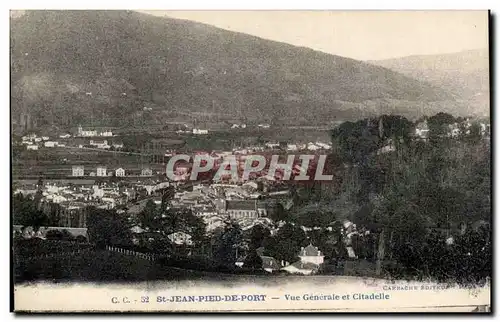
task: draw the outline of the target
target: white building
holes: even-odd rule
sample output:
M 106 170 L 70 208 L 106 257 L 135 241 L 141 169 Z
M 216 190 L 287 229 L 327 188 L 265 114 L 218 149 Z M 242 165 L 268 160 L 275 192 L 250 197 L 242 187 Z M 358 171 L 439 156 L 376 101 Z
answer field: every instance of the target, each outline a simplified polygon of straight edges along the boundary
M 29 134 L 31 135 L 23 136 L 22 139 L 24 141 L 31 141 L 36 138 L 36 134 Z
M 266 145 L 265 146 L 271 149 L 277 148 L 281 145 L 279 143 L 269 142 L 268 142 L 264 144 Z
M 44 141 L 44 146 L 47 147 L 57 147 L 58 143 L 59 142 L 51 141 L 46 141 L 45 143 Z
M 200 135 L 204 135 L 208 134 L 208 130 L 204 129 L 193 129 L 192 133 L 195 134 Z
M 153 174 L 151 169 L 147 168 L 143 169 L 141 171 L 141 176 L 152 176 L 152 174 Z
M 72 166 L 72 176 L 80 177 L 84 176 L 84 166 Z
M 306 247 L 301 249 L 299 256 L 300 260 L 285 267 L 281 269 L 287 271 L 290 273 L 309 275 L 317 272 L 320 266 L 324 261 L 324 257 L 317 247 L 315 247 L 311 244 Z
M 52 199 L 52 202 L 56 203 L 60 203 L 68 201 L 69 200 L 65 197 L 60 195 L 54 195 Z
M 330 149 L 331 149 L 331 145 L 324 143 L 320 142 L 316 142 L 315 145 L 327 150 Z
M 115 170 L 115 175 L 118 177 L 124 177 L 125 175 L 125 169 L 121 168 L 119 168 Z
M 193 244 L 191 235 L 188 234 L 183 232 L 176 232 L 167 236 L 170 240 L 172 242 L 177 245 L 191 245 Z
M 92 146 L 94 146 L 101 149 L 109 149 L 110 147 L 107 140 L 98 141 L 94 140 L 90 140 L 90 143 L 88 143 Z
M 104 189 L 101 188 L 97 185 L 92 186 L 93 194 L 92 196 L 96 198 L 103 198 L 104 196 Z
M 396 151 L 396 149 L 394 145 L 392 144 L 388 144 L 377 150 L 377 155 L 383 154 Z
M 107 168 L 102 166 L 101 167 L 97 167 L 96 172 L 96 176 L 100 177 L 104 177 L 107 176 Z
M 287 150 L 292 151 L 297 151 L 298 149 L 297 145 L 295 144 L 287 144 Z
M 114 142 L 116 143 L 112 143 L 112 146 L 116 149 L 122 149 L 124 146 L 124 144 L 119 142 Z
M 80 126 L 78 126 L 78 136 L 85 137 L 91 137 L 96 136 L 98 135 L 96 130 L 82 130 L 84 129 Z
M 321 149 L 321 147 L 311 142 L 310 141 L 307 145 L 307 149 L 311 151 L 315 151 Z
M 299 255 L 300 260 L 305 263 L 312 263 L 317 265 L 321 265 L 324 261 L 324 256 L 319 249 L 311 244 L 306 247 L 302 247 L 300 252 Z
M 482 123 L 480 123 L 481 133 L 482 136 L 489 135 L 490 135 L 490 124 Z
M 424 120 L 424 121 L 418 124 L 417 125 L 415 129 L 415 134 L 418 138 L 423 139 L 428 139 L 429 137 L 429 129 L 428 125 L 427 120 Z
M 202 217 L 205 223 L 205 228 L 207 232 L 211 232 L 216 230 L 225 226 L 225 219 L 223 216 L 215 215 L 211 215 L 207 216 Z
M 27 150 L 38 150 L 38 145 L 34 144 L 29 144 L 31 145 L 27 145 Z
M 49 139 L 50 138 L 46 136 L 42 136 L 42 140 L 44 141 L 48 141 Z
M 113 135 L 112 131 L 107 130 L 107 131 L 102 132 L 101 131 L 100 136 L 109 137 L 113 136 Z

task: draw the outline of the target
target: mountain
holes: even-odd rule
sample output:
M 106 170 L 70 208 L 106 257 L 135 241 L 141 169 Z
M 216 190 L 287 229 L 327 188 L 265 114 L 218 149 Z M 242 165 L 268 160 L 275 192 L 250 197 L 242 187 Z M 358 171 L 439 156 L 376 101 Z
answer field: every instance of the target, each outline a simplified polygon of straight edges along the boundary
M 369 61 L 369 63 L 378 65 L 414 78 L 418 80 L 425 81 L 437 86 L 441 87 L 450 93 L 458 100 L 462 100 L 472 104 L 475 111 L 479 113 L 486 112 L 489 114 L 489 53 L 487 49 L 478 49 L 446 54 L 436 55 L 419 55 L 379 61 Z
M 437 86 L 411 78 L 385 68 L 356 60 L 220 29 L 195 22 L 153 16 L 131 11 L 27 11 L 22 15 L 11 18 L 11 96 L 13 125 L 31 125 L 36 127 L 59 126 L 74 126 L 79 123 L 124 126 L 136 124 L 138 120 L 146 124 L 160 123 L 179 119 L 212 122 L 228 119 L 289 124 L 313 124 L 336 120 L 353 119 L 380 113 L 399 113 L 414 117 L 446 108 L 455 110 L 451 95 Z

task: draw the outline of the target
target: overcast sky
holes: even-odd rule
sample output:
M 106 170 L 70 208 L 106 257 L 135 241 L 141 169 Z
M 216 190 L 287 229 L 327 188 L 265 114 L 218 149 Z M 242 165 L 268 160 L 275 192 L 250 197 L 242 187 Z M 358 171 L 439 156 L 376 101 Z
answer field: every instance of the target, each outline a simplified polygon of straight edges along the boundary
M 308 47 L 329 53 L 361 60 L 373 60 L 415 55 L 449 53 L 472 49 L 488 48 L 488 16 L 487 11 L 346 11 L 178 11 L 145 11 L 151 14 L 201 22 L 229 30 L 241 32 L 294 45 Z

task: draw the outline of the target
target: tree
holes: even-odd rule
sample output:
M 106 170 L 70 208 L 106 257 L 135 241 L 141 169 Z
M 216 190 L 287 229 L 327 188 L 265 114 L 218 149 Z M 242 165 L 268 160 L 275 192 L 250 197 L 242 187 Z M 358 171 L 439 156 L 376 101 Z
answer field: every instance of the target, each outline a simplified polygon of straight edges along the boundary
M 194 215 L 192 211 L 189 209 L 182 208 L 180 209 L 164 206 L 164 209 L 158 209 L 154 203 L 150 200 L 146 204 L 143 210 L 138 216 L 140 224 L 147 232 L 148 236 L 153 236 L 154 243 L 166 244 L 170 243 L 168 236 L 177 232 L 183 232 L 190 235 L 191 239 L 195 246 L 199 246 L 203 241 L 205 237 L 205 223 L 202 219 Z M 151 243 L 145 242 L 151 246 Z
M 270 230 L 267 228 L 260 225 L 256 225 L 252 227 L 250 238 L 249 249 L 254 250 L 262 246 L 265 239 L 269 237 L 270 235 Z
M 119 179 L 116 175 L 116 172 L 114 171 L 113 171 L 111 176 L 109 180 L 111 184 L 112 183 L 116 183 L 120 180 Z
M 235 223 L 230 223 L 221 232 L 217 239 L 216 243 L 215 260 L 221 265 L 227 267 L 234 267 L 238 255 L 237 254 L 239 248 L 242 240 L 242 233 L 241 229 L 239 225 Z
M 323 253 L 327 257 L 331 258 L 334 250 L 333 248 L 335 243 L 335 239 L 332 233 L 326 230 L 323 229 L 319 230 L 313 230 L 308 232 L 307 235 L 309 239 L 310 243 L 319 248 Z
M 481 140 L 482 136 L 481 131 L 481 127 L 479 123 L 475 122 L 474 123 L 473 122 L 468 130 L 468 134 L 466 131 L 466 138 L 470 143 L 475 144 L 476 144 Z
M 308 209 L 306 205 L 297 215 L 296 223 L 301 226 L 310 227 L 325 227 L 336 220 L 336 216 L 331 209 L 327 208 L 328 206 L 310 208 Z
M 430 138 L 436 138 L 442 136 L 447 135 L 448 131 L 448 125 L 455 123 L 457 121 L 451 114 L 441 112 L 429 117 L 427 122 L 429 128 Z
M 288 223 L 281 227 L 276 235 L 268 238 L 265 240 L 264 245 L 267 253 L 278 260 L 285 260 L 289 262 L 293 262 L 297 257 L 301 248 L 307 245 L 308 241 L 306 236 L 304 232 L 301 228 L 295 226 Z
M 270 212 L 270 217 L 273 221 L 277 222 L 282 221 L 286 221 L 288 218 L 288 214 L 286 210 L 284 209 L 283 205 L 279 202 L 277 202 L 274 211 Z
M 155 204 L 153 200 L 148 200 L 143 210 L 138 215 L 138 219 L 140 224 L 144 229 L 153 230 L 156 228 L 156 221 L 158 218 L 159 213 Z
M 394 138 L 397 143 L 401 137 L 405 142 L 409 139 L 411 131 L 413 128 L 413 123 L 404 117 L 397 115 L 382 115 L 379 120 L 379 131 L 381 130 L 382 137 L 380 138 L 383 140 L 389 138 Z
M 77 235 L 79 236 L 76 236 L 75 240 L 79 243 L 87 243 L 87 239 L 86 237 L 82 235 Z
M 16 194 L 13 198 L 13 218 L 14 224 L 20 225 L 24 228 L 29 227 L 33 227 L 33 231 L 37 232 L 41 226 L 47 226 L 49 222 L 49 218 L 39 209 L 37 201 L 28 197 L 26 197 L 21 194 Z
M 169 187 L 163 190 L 160 211 L 163 212 L 171 205 L 171 200 L 174 196 L 175 194 L 175 190 L 173 187 Z
M 262 266 L 263 262 L 261 257 L 257 254 L 256 250 L 254 249 L 249 252 L 244 261 L 243 267 L 246 268 L 254 270 L 262 270 Z
M 332 140 L 338 148 L 338 151 L 346 162 L 355 163 L 364 162 L 367 157 L 378 149 L 380 140 L 377 121 L 375 120 L 366 119 L 355 122 L 345 122 L 331 132 Z
M 61 215 L 62 210 L 60 205 L 55 203 L 49 203 L 47 204 L 48 210 L 48 225 L 56 227 L 59 226 Z
M 451 270 L 454 276 L 460 284 L 480 283 L 484 282 L 487 278 L 491 277 L 492 271 L 492 261 L 491 228 L 488 225 L 482 226 L 477 229 L 468 229 L 465 234 L 457 238 L 456 242 L 451 246 L 451 258 L 455 260 L 449 263 L 453 265 Z
M 51 240 L 61 240 L 63 239 L 63 235 L 61 231 L 57 230 L 50 230 L 46 232 L 45 237 L 46 239 Z
M 184 209 L 179 215 L 182 219 L 179 229 L 191 235 L 191 239 L 195 247 L 197 247 L 205 241 L 206 225 L 203 219 L 193 214 L 193 212 L 189 209 Z
M 60 232 L 62 233 L 62 240 L 69 241 L 71 241 L 75 239 L 73 235 L 66 229 L 64 229 Z
M 43 179 L 44 178 L 40 176 L 37 182 L 37 189 L 38 191 L 42 190 L 44 185 Z
M 131 244 L 132 235 L 127 222 L 127 218 L 113 210 L 107 210 L 91 207 L 88 212 L 88 221 L 87 219 L 88 234 L 90 241 L 96 244 L 99 248 L 103 248 L 108 245 L 122 246 Z

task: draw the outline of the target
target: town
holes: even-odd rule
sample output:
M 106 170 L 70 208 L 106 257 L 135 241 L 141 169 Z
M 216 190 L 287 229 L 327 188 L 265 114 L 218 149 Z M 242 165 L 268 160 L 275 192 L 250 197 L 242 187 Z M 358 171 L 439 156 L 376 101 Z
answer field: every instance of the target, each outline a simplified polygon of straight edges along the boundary
M 380 229 L 354 220 L 353 213 L 342 217 L 329 216 L 331 221 L 295 213 L 304 204 L 299 191 L 307 191 L 309 198 L 314 198 L 313 189 L 325 193 L 349 186 L 336 187 L 335 182 L 311 183 L 301 186 L 278 177 L 270 177 L 263 171 L 253 176 L 215 181 L 210 178 L 189 180 L 192 168 L 186 163 L 177 163 L 174 180 L 166 175 L 166 161 L 177 153 L 169 149 L 159 165 L 148 165 L 143 162 L 134 168 L 104 164 L 84 165 L 73 162 L 65 173 L 52 177 L 41 172 L 38 179 L 18 179 L 13 181 L 13 194 L 21 209 L 23 202 L 35 202 L 44 219 L 39 221 L 16 216 L 16 203 L 14 209 L 15 233 L 23 239 L 49 239 L 59 236 L 55 231 L 63 231 L 72 239 L 91 240 L 96 237 L 89 233 L 93 209 L 110 212 L 122 218 L 130 234 L 130 243 L 138 247 L 163 245 L 153 251 L 161 253 L 166 249 L 189 256 L 217 257 L 218 238 L 235 238 L 226 249 L 231 255 L 228 260 L 237 268 L 252 266 L 267 272 L 284 272 L 307 275 L 323 272 L 338 272 L 339 257 L 356 262 L 380 257 Z M 433 139 L 458 141 L 476 135 L 480 141 L 489 142 L 490 125 L 468 119 L 457 119 L 443 113 L 412 123 L 396 116 L 386 116 L 355 123 L 347 122 L 342 125 L 356 124 L 371 130 L 380 140 L 373 152 L 376 157 L 396 154 L 403 139 L 430 145 Z M 76 133 L 61 133 L 58 140 L 32 133 L 24 136 L 16 144 L 36 153 L 49 149 L 83 149 L 87 147 L 112 153 L 124 149 L 123 143 L 116 141 L 111 130 L 97 131 L 79 126 Z M 236 147 L 231 151 L 192 151 L 193 156 L 203 154 L 221 160 L 228 156 L 244 157 L 254 153 L 282 154 L 299 153 L 341 155 L 341 144 L 332 137 L 332 142 L 264 142 L 260 145 Z M 154 222 L 166 216 L 164 212 L 171 212 L 174 217 L 187 216 L 183 220 L 192 224 L 172 226 L 165 232 Z M 356 175 L 351 163 L 336 168 L 335 176 L 348 183 Z M 451 243 L 464 229 L 462 222 L 455 237 L 447 230 L 447 242 Z M 169 246 L 155 243 L 155 239 L 166 233 Z M 342 273 L 351 274 L 357 269 L 343 263 Z M 373 265 L 373 272 L 380 274 L 380 261 Z M 186 135 L 210 134 L 194 129 Z M 108 238 L 105 246 L 120 249 L 120 244 L 111 245 Z M 232 237 L 227 236 L 232 228 L 240 232 Z M 440 127 L 436 127 L 436 119 L 446 119 Z M 395 122 L 400 128 L 394 128 L 389 122 Z M 194 227 L 202 227 L 203 232 L 195 231 Z M 408 135 L 397 135 L 403 129 Z M 312 208 L 312 212 L 323 211 Z M 356 213 L 361 210 L 350 208 Z M 108 138 L 102 141 L 96 137 Z M 295 239 L 290 245 L 290 238 Z

